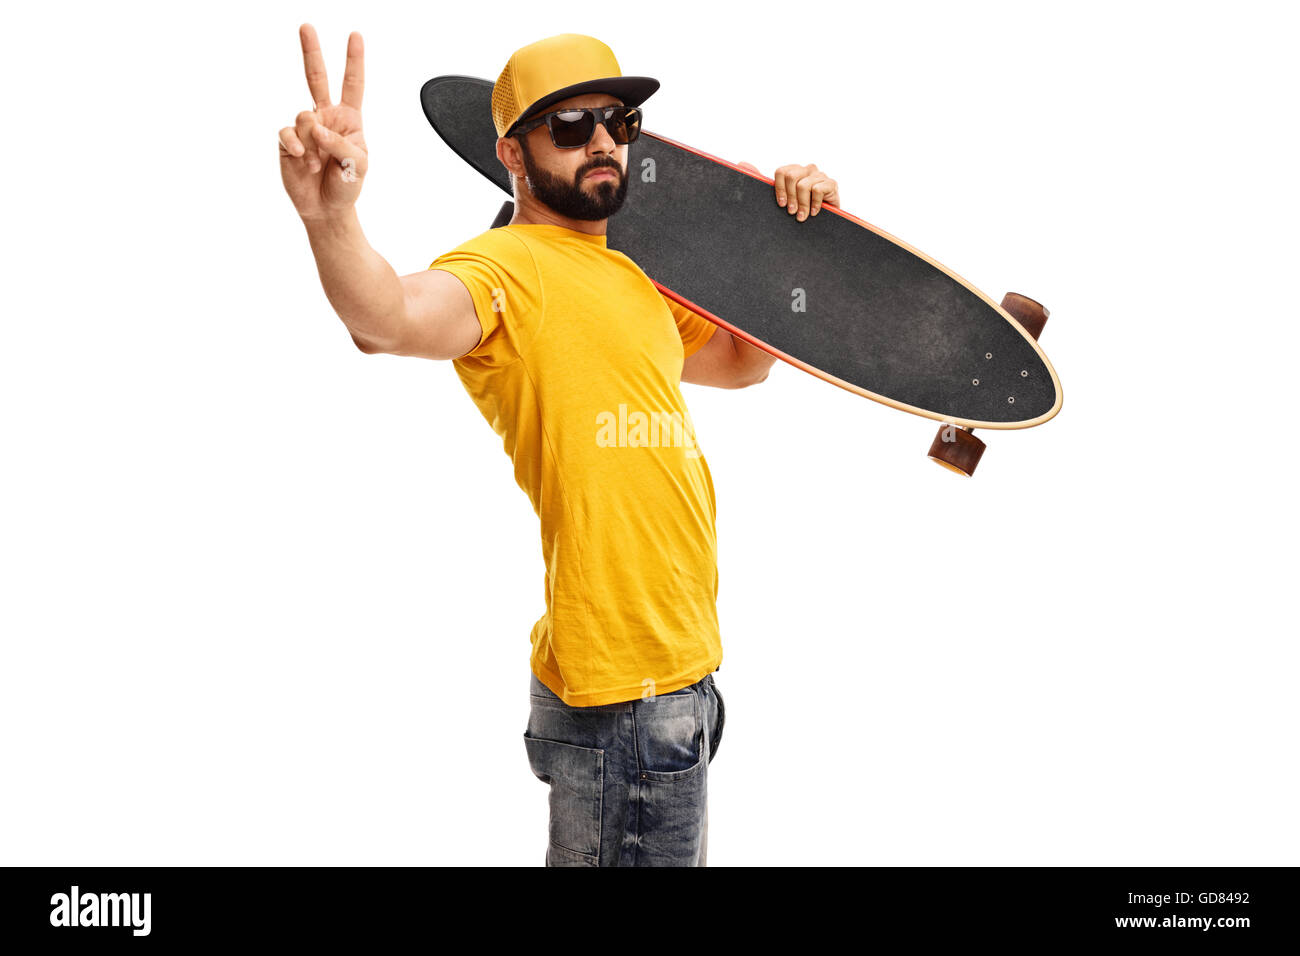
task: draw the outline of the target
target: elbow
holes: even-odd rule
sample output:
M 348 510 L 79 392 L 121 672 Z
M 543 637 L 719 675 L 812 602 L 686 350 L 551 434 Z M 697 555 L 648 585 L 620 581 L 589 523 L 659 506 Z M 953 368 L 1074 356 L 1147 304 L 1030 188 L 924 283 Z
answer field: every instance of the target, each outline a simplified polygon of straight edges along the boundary
M 386 353 L 390 350 L 383 345 L 373 340 L 361 337 L 354 332 L 350 332 L 352 342 L 361 353 L 369 355 Z
M 732 375 L 734 388 L 745 388 L 765 381 L 776 357 L 767 351 L 731 336 L 731 344 L 733 352 Z

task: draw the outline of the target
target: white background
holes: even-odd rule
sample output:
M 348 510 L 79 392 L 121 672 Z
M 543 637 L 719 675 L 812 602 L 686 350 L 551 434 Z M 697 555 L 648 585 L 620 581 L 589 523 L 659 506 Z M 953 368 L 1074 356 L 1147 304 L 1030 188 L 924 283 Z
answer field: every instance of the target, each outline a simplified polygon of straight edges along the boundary
M 546 787 L 530 774 L 523 745 L 529 628 L 545 606 L 537 521 L 499 445 L 446 363 L 358 353 L 323 295 L 304 232 L 279 180 L 276 133 L 309 105 L 296 28 L 315 24 L 337 100 L 349 30 L 364 34 L 369 175 L 358 208 L 369 241 L 403 275 L 487 227 L 503 198 L 440 143 L 418 106 L 421 83 L 442 72 L 495 77 L 514 48 L 558 32 L 589 32 L 613 46 L 625 73 L 659 77 L 646 127 L 769 174 L 780 164 L 815 162 L 840 181 L 844 208 L 921 249 L 994 297 L 1020 290 L 1052 310 L 1042 341 L 1064 384 L 1064 410 L 1042 428 L 982 433 L 990 448 L 969 481 L 925 460 L 935 424 L 865 400 L 780 363 L 763 385 L 735 391 L 683 386 L 718 495 L 726 734 L 710 773 L 710 864 L 1297 864 L 1295 519 L 1296 181 L 1294 22 L 1283 5 L 830 3 L 787 9 L 694 4 L 494 4 L 63 5 L 6 13 L 3 257 L 0 741 L 0 864 L 541 864 L 546 843 Z

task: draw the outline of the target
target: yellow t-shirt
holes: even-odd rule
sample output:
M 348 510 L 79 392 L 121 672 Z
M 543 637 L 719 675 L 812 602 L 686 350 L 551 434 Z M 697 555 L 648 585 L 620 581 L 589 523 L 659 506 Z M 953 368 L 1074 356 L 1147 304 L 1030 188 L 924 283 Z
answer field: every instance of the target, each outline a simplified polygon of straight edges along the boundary
M 568 705 L 591 706 L 667 693 L 692 684 L 720 666 L 722 651 L 716 609 L 718 586 L 714 487 L 679 385 L 683 359 L 706 344 L 716 326 L 662 295 L 638 266 L 599 237 L 548 224 L 520 224 L 491 229 L 437 258 L 430 266 L 457 275 L 472 295 L 483 334 L 477 347 L 452 363 L 466 390 L 504 444 L 518 482 L 540 518 L 546 611 L 532 628 L 530 666 L 534 674 Z

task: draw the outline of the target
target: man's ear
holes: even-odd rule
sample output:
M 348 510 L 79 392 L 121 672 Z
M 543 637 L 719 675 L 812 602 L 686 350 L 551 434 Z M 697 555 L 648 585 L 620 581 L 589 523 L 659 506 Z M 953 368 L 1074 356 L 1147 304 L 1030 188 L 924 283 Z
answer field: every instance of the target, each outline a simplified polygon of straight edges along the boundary
M 497 139 L 496 153 L 499 160 L 506 168 L 512 177 L 526 175 L 526 170 L 523 163 L 519 143 L 513 138 L 502 137 Z

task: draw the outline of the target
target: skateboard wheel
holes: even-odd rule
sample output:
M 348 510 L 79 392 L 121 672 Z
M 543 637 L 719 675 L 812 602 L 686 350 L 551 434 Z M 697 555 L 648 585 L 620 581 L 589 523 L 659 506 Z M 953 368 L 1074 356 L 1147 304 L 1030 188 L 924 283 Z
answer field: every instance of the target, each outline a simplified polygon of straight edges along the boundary
M 968 477 L 972 475 L 986 447 L 985 443 L 969 430 L 956 425 L 944 424 L 939 430 L 928 454 L 930 459 L 951 470 Z
M 1014 292 L 1008 292 L 1002 300 L 1001 307 L 1013 317 L 1035 340 L 1039 338 L 1050 313 L 1043 305 L 1028 297 Z

